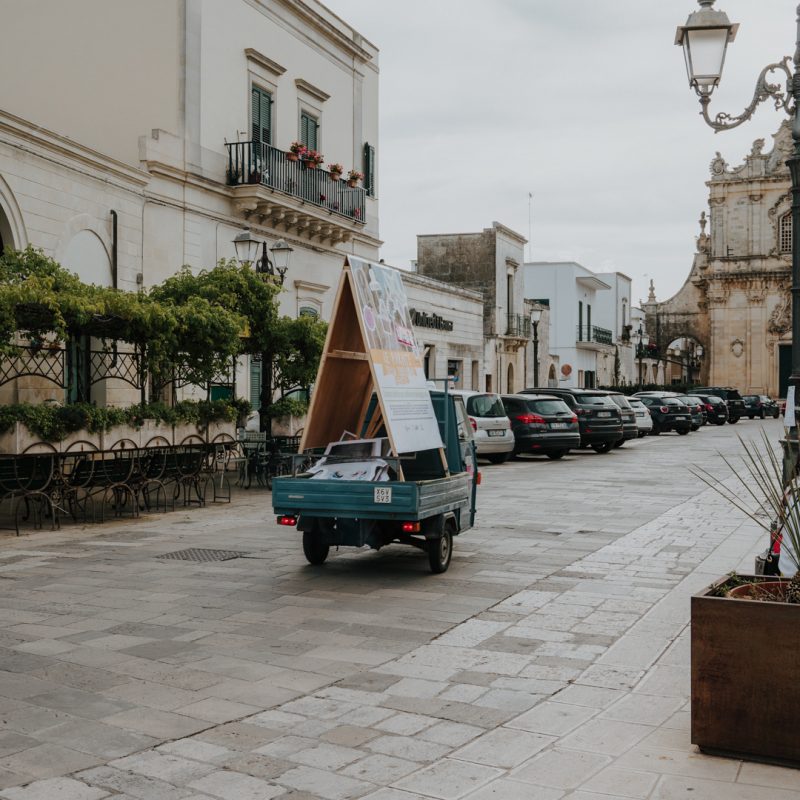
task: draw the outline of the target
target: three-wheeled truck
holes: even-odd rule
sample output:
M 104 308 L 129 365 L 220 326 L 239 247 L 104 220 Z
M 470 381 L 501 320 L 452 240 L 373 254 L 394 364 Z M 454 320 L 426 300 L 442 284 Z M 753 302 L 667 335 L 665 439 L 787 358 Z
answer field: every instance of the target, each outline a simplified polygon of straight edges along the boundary
M 310 564 L 323 564 L 331 546 L 368 546 L 377 550 L 391 543 L 411 545 L 427 552 L 431 571 L 439 574 L 447 570 L 451 560 L 454 536 L 472 527 L 476 509 L 476 488 L 479 481 L 472 431 L 462 398 L 447 392 L 431 390 L 430 394 L 444 448 L 445 464 L 438 449 L 423 450 L 394 458 L 387 456 L 374 458 L 387 466 L 380 480 L 346 479 L 354 467 L 363 467 L 365 448 L 377 453 L 388 441 L 382 438 L 345 440 L 333 443 L 320 453 L 305 453 L 294 458 L 304 471 L 291 476 L 273 479 L 273 507 L 279 524 L 296 527 L 302 532 L 304 553 Z M 377 403 L 373 396 L 362 430 L 368 431 Z M 325 468 L 324 474 L 312 471 L 320 464 Z

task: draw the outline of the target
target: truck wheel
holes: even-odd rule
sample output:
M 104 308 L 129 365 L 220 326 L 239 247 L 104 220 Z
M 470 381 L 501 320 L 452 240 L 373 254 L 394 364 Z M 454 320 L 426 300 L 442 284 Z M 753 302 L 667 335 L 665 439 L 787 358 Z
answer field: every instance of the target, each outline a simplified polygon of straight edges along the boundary
M 324 543 L 316 531 L 303 531 L 303 547 L 304 553 L 309 563 L 315 565 L 320 565 L 324 563 L 329 553 L 329 545 Z
M 447 523 L 441 536 L 436 539 L 432 539 L 428 541 L 428 555 L 430 568 L 432 573 L 437 574 L 443 573 L 448 569 L 452 555 L 453 537 L 451 523 Z

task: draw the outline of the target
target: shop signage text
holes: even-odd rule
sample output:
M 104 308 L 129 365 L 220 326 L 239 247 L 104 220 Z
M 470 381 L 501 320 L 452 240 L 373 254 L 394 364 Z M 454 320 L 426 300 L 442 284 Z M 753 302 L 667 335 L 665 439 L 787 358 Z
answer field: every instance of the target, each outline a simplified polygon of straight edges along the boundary
M 452 331 L 454 326 L 453 321 L 445 319 L 437 314 L 430 314 L 426 312 L 421 312 L 411 308 L 410 314 L 413 325 L 418 327 L 422 327 L 445 331 Z

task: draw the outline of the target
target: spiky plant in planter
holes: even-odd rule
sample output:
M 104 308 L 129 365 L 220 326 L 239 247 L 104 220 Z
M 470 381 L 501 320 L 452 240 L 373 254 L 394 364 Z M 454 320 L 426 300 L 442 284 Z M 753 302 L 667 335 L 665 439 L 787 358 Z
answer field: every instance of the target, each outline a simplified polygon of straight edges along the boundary
M 692 470 L 693 474 L 713 489 L 770 534 L 770 551 L 776 539 L 780 542 L 781 561 L 780 566 L 785 576 L 791 576 L 786 595 L 787 602 L 800 604 L 800 479 L 796 475 L 786 483 L 783 477 L 783 466 L 766 434 L 762 430 L 763 448 L 759 443 L 738 437 L 744 451 L 739 465 L 719 454 L 733 474 L 738 484 L 735 489 L 728 488 L 721 480 L 702 468 L 695 466 Z

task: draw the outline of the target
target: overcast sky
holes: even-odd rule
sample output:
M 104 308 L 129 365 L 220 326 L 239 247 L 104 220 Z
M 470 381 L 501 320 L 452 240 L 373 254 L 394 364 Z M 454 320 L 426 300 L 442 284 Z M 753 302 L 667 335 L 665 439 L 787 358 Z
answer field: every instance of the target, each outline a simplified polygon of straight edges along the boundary
M 528 237 L 528 192 L 533 192 L 532 260 L 575 260 L 595 271 L 619 270 L 634 278 L 634 303 L 645 298 L 649 278 L 654 278 L 659 300 L 675 294 L 689 274 L 700 212 L 707 208 L 708 166 L 718 149 L 733 166 L 742 163 L 755 138 L 767 138 L 766 152 L 784 114 L 763 103 L 754 120 L 731 132 L 715 133 L 701 120 L 697 98 L 688 86 L 682 53 L 673 43 L 676 29 L 698 5 L 690 0 L 373 0 L 324 0 L 325 4 L 379 47 L 381 83 L 379 166 L 382 257 L 396 266 L 407 266 L 416 254 L 416 234 L 479 231 L 496 220 Z M 717 0 L 716 6 L 741 25 L 736 41 L 730 46 L 721 86 L 714 95 L 710 109 L 738 114 L 750 102 L 760 69 L 794 52 L 796 0 Z

